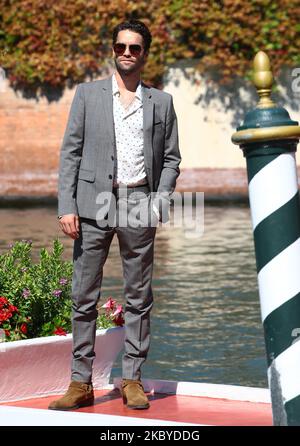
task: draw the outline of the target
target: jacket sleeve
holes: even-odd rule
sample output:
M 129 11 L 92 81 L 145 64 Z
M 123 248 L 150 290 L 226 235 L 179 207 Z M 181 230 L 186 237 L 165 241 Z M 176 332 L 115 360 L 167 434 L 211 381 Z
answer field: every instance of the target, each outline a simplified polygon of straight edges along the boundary
M 179 149 L 178 134 L 177 117 L 174 109 L 172 95 L 168 106 L 166 122 L 165 144 L 164 151 L 164 160 L 160 180 L 158 187 L 158 192 L 167 192 L 171 194 L 175 189 L 176 185 L 176 180 L 180 173 L 179 165 L 181 161 L 181 157 Z
M 177 117 L 174 108 L 172 96 L 170 96 L 167 112 L 166 123 L 165 141 L 163 166 L 157 191 L 157 195 L 153 203 L 158 207 L 160 214 L 160 221 L 167 221 L 168 218 L 166 209 L 169 207 L 170 201 L 170 195 L 174 192 L 176 185 L 176 180 L 180 173 L 179 165 L 181 161 L 181 156 L 179 148 Z
M 83 91 L 82 84 L 78 84 L 72 103 L 60 153 L 58 184 L 58 215 L 74 214 L 78 215 L 78 212 L 76 202 L 76 196 L 78 173 L 81 161 L 84 138 L 84 124 L 85 112 Z

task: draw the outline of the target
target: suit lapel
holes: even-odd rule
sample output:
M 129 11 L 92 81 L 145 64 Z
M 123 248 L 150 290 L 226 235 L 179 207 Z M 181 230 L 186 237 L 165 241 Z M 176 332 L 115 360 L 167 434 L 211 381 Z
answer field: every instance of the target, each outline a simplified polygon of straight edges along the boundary
M 105 78 L 105 83 L 102 88 L 103 89 L 104 99 L 103 105 L 105 118 L 106 120 L 106 127 L 110 136 L 111 140 L 115 147 L 114 119 L 113 116 L 113 106 L 112 85 L 112 76 L 111 76 L 106 79 Z
M 143 103 L 143 123 L 144 145 L 144 154 L 145 166 L 148 171 L 147 173 L 152 177 L 152 161 L 153 157 L 152 140 L 153 126 L 154 108 L 154 104 L 152 100 L 151 89 L 146 85 L 142 83 L 143 89 L 143 95 L 142 99 Z M 152 181 L 152 178 L 149 180 Z

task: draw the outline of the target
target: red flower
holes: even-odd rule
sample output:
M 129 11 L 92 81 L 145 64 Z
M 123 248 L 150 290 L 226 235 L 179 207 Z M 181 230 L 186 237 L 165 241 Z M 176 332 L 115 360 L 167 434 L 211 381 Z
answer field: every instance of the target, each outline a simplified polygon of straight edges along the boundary
M 107 311 L 112 310 L 114 310 L 116 302 L 115 300 L 114 300 L 110 297 L 104 305 L 102 305 L 102 308 L 106 308 Z
M 22 323 L 20 329 L 20 330 L 23 334 L 27 334 L 27 325 L 26 323 Z
M 10 311 L 15 313 L 20 311 L 18 309 L 16 306 L 10 305 L 9 308 Z
M 5 329 L 4 330 L 5 334 L 8 338 L 10 335 L 10 331 Z
M 117 315 L 122 313 L 123 312 L 123 308 L 122 305 L 117 305 L 117 309 L 113 312 L 112 316 L 117 316 Z
M 0 296 L 0 309 L 2 309 L 4 305 L 7 305 L 8 304 L 8 300 L 3 296 Z
M 7 309 L 2 309 L 0 312 L 0 322 L 6 321 L 7 320 L 11 318 L 12 317 L 12 313 Z
M 122 317 L 122 313 L 118 313 L 114 319 L 113 318 L 113 323 L 114 321 L 115 325 L 119 326 L 123 326 L 125 321 L 124 320 L 123 315 Z
M 10 304 L 8 300 L 5 297 L 1 296 L 0 297 L 0 323 L 12 318 L 14 313 L 18 312 L 18 308 Z
M 67 332 L 61 327 L 57 327 L 54 331 L 53 333 L 56 335 L 62 336 L 66 336 L 67 334 Z

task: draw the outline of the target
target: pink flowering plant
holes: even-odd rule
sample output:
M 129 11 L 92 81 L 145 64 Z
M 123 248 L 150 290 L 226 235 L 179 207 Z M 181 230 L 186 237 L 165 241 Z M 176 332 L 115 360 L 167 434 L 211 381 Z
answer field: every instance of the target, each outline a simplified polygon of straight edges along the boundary
M 116 326 L 124 326 L 124 314 L 122 305 L 118 304 L 116 300 L 111 297 L 109 297 L 106 303 L 99 308 L 98 309 L 99 315 L 97 321 L 97 328 L 108 328 Z
M 71 315 L 71 288 L 73 267 L 72 262 L 61 259 L 63 251 L 63 244 L 55 238 L 51 252 L 42 247 L 39 254 L 39 262 L 35 263 L 32 260 L 32 240 L 20 240 L 9 246 L 9 250 L 0 256 L 0 341 L 9 341 L 55 335 L 65 335 L 72 332 Z M 122 306 L 117 303 L 110 297 L 106 304 L 100 309 L 96 328 L 107 328 L 124 324 Z

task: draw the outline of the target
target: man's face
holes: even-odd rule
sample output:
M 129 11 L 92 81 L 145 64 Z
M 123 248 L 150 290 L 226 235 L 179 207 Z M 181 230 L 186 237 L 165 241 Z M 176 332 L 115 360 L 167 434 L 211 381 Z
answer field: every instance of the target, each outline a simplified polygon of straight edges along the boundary
M 128 75 L 132 73 L 140 72 L 145 64 L 148 54 L 144 50 L 144 45 L 143 38 L 140 34 L 133 32 L 129 30 L 124 30 L 119 32 L 116 40 L 116 44 L 122 44 L 126 45 L 126 49 L 122 55 L 117 54 L 113 48 L 113 55 L 115 63 L 117 69 L 121 74 Z M 141 48 L 141 52 L 138 54 L 134 51 L 138 49 L 137 45 Z M 131 51 L 129 45 L 136 45 L 131 48 Z

